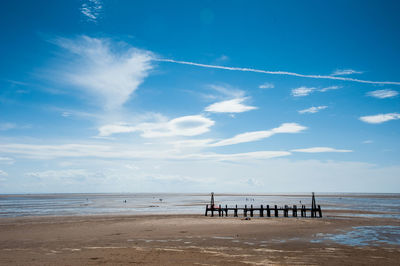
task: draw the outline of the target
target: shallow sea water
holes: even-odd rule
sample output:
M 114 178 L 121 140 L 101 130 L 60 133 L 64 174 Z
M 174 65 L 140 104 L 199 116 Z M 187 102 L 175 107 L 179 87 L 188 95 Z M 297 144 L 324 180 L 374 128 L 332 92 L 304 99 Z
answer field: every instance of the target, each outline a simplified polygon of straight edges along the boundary
M 131 194 L 44 194 L 22 195 L 0 195 L 0 217 L 35 216 L 45 216 L 113 214 L 204 214 L 205 205 L 210 203 L 210 194 L 163 194 L 141 193 L 133 193 Z M 359 216 L 375 218 L 400 218 L 400 194 L 316 194 L 317 204 L 321 205 L 323 210 L 344 210 L 338 215 L 345 216 Z M 239 195 L 215 194 L 215 204 L 241 207 L 253 205 L 257 206 L 270 204 L 270 206 L 296 205 L 305 204 L 311 206 L 311 195 L 288 194 L 282 195 L 271 194 L 265 195 Z M 380 212 L 376 214 L 351 213 L 350 211 L 364 211 Z
M 335 234 L 318 234 L 316 239 L 311 240 L 312 243 L 318 243 L 326 241 L 332 241 L 336 243 L 353 246 L 378 246 L 382 244 L 400 245 L 400 226 L 363 226 L 353 227 L 352 230 L 346 232 Z

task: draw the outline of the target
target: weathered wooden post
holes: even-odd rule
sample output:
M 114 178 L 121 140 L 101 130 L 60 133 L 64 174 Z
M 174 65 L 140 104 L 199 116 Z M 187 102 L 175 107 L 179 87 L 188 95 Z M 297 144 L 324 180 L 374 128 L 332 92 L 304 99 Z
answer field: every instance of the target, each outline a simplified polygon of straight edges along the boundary
M 212 192 L 211 195 L 211 200 L 210 204 L 211 210 L 211 217 L 214 217 L 214 211 L 215 207 L 214 198 L 214 192 Z
M 238 217 L 238 209 L 237 204 L 234 211 L 234 217 Z
M 284 217 L 288 217 L 288 207 L 286 204 L 284 207 Z
M 226 217 L 228 217 L 228 208 L 226 204 L 225 209 Z
M 311 213 L 311 217 L 314 218 L 316 217 L 316 205 L 314 192 L 312 192 L 312 202 Z
M 267 217 L 271 217 L 270 212 L 270 208 L 268 204 L 267 206 Z
M 322 214 L 321 207 L 319 204 L 318 207 L 319 217 L 322 218 Z
M 244 210 L 244 217 L 247 217 L 247 205 L 245 205 Z
M 208 203 L 206 206 L 205 216 L 207 216 L 208 212 Z
M 264 216 L 263 211 L 263 205 L 261 205 L 260 210 L 260 217 L 263 217 Z
M 275 217 L 278 217 L 278 209 L 276 204 L 275 207 Z
M 295 205 L 293 205 L 292 213 L 293 217 L 297 217 L 297 206 Z
M 251 203 L 250 212 L 250 216 L 253 217 L 253 206 Z
M 221 216 L 221 205 L 219 205 L 218 212 L 219 216 Z

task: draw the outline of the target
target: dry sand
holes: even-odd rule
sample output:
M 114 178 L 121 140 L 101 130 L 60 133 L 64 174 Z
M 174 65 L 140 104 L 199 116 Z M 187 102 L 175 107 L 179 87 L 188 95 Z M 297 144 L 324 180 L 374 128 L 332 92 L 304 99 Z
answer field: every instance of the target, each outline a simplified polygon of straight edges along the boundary
M 296 264 L 307 265 L 400 265 L 400 253 L 398 245 L 381 244 L 377 246 L 347 246 L 328 241 L 317 243 L 310 242 L 318 234 L 335 233 L 341 230 L 349 230 L 354 226 L 385 225 L 400 225 L 398 220 L 391 219 L 359 218 L 340 219 L 326 218 L 319 219 L 301 218 L 255 218 L 248 220 L 230 217 L 208 217 L 192 215 L 149 215 L 145 216 L 93 216 L 4 218 L 0 219 L 0 265 L 125 265 L 129 264 L 148 265 L 259 265 L 282 264 L 292 265 Z

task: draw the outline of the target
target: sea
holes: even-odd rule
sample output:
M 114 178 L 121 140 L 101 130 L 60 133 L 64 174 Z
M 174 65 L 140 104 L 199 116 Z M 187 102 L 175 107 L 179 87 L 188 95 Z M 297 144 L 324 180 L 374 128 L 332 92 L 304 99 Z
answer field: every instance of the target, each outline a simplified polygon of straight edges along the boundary
M 0 195 L 0 217 L 41 216 L 66 216 L 89 215 L 129 215 L 152 214 L 204 214 L 206 204 L 210 204 L 210 194 L 156 193 L 131 193 L 109 194 L 72 194 L 40 194 Z M 328 193 L 316 193 L 316 203 L 321 206 L 323 213 L 328 210 L 335 211 L 335 217 L 356 216 L 376 218 L 391 218 L 400 219 L 400 193 L 394 194 L 329 193 Z M 266 205 L 274 206 L 295 205 L 300 206 L 304 204 L 311 207 L 311 194 L 298 194 L 290 193 L 245 195 L 245 194 L 222 194 L 215 193 L 215 204 L 243 207 Z

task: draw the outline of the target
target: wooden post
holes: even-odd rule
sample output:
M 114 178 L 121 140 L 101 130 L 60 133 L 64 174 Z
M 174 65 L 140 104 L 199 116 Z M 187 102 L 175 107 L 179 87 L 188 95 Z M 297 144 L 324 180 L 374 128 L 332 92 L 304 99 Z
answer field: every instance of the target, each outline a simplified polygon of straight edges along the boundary
M 297 206 L 295 205 L 293 205 L 292 213 L 293 217 L 297 217 Z
M 211 217 L 215 216 L 214 215 L 215 204 L 214 199 L 214 192 L 211 192 L 211 199 L 210 203 L 211 211 Z
M 303 205 L 304 213 L 304 217 L 307 217 L 306 211 L 306 207 L 307 206 Z
M 221 216 L 221 206 L 220 204 L 218 210 L 219 216 Z
M 228 208 L 226 204 L 225 208 L 225 212 L 227 218 L 228 216 Z
M 321 207 L 319 204 L 318 207 L 319 217 L 322 218 L 322 214 Z
M 275 205 L 275 217 L 278 217 L 278 212 L 277 205 Z
M 272 216 L 270 214 L 270 209 L 268 204 L 267 207 L 267 217 L 268 217 Z
M 284 217 L 288 217 L 288 207 L 286 204 L 284 207 Z
M 263 205 L 261 205 L 260 210 L 260 217 L 263 217 L 264 216 L 263 211 Z
M 234 211 L 234 217 L 238 217 L 238 211 L 237 204 Z
M 208 203 L 206 206 L 205 216 L 207 216 L 208 210 Z
M 250 216 L 253 217 L 253 205 L 251 205 L 250 210 Z
M 312 192 L 312 200 L 311 213 L 311 217 L 314 218 L 316 217 L 316 205 L 314 192 Z
M 247 205 L 245 205 L 244 210 L 244 217 L 247 217 Z

